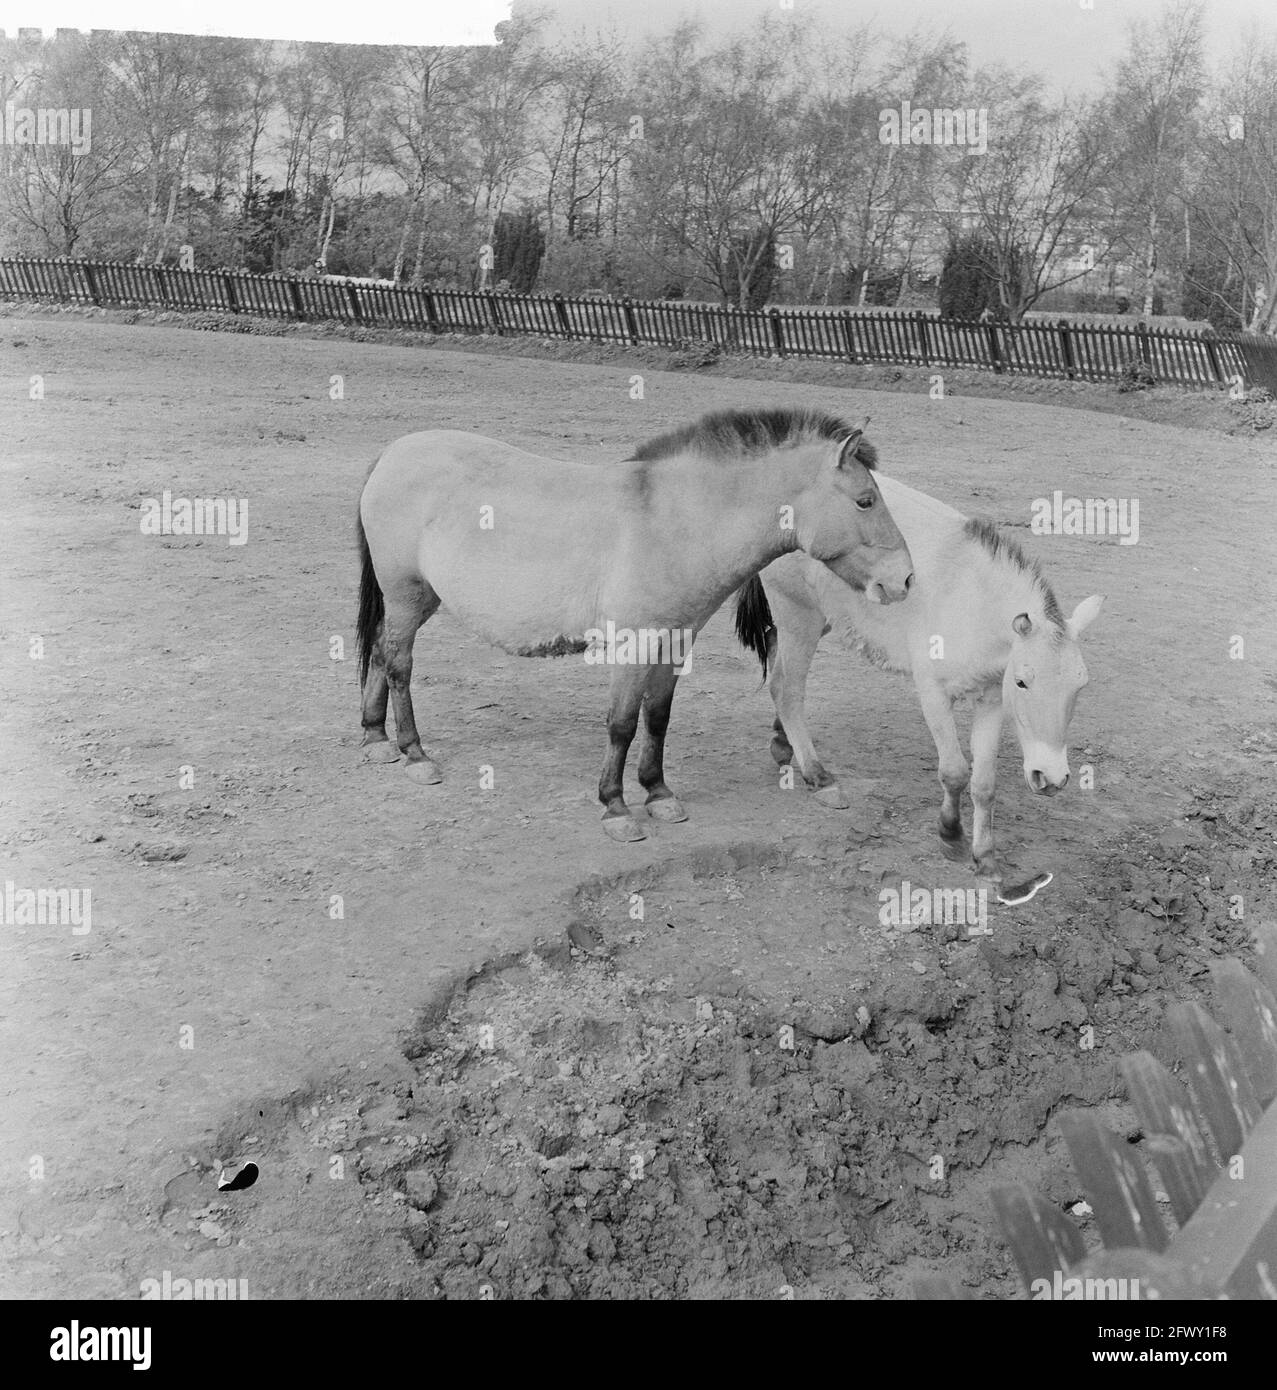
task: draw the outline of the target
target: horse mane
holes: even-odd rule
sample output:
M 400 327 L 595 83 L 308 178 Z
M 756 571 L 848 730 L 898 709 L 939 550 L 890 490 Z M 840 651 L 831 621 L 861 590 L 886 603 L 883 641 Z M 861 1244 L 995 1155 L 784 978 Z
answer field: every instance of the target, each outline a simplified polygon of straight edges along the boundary
M 839 443 L 855 432 L 855 428 L 835 415 L 808 408 L 728 410 L 711 413 L 690 424 L 648 440 L 631 455 L 629 461 L 653 461 L 692 451 L 720 458 L 749 457 L 816 439 Z M 873 469 L 878 461 L 875 447 L 861 435 L 853 456 L 867 468 Z
M 1026 575 L 1042 602 L 1044 616 L 1055 634 L 1063 636 L 1065 628 L 1065 618 L 1053 590 L 1036 561 L 1027 556 L 1018 543 L 1002 535 L 994 523 L 984 518 L 968 518 L 963 525 L 964 534 L 980 546 L 995 560 L 1009 565 Z

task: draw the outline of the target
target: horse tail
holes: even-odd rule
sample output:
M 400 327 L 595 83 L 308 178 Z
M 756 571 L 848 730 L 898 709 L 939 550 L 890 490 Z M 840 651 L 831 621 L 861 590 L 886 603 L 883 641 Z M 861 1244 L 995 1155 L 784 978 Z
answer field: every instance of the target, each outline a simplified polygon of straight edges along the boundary
M 738 592 L 735 610 L 735 632 L 741 644 L 756 653 L 762 665 L 764 678 L 767 674 L 769 658 L 774 642 L 774 622 L 760 576 L 755 573 Z
M 365 684 L 374 646 L 384 617 L 384 597 L 376 576 L 361 515 L 357 514 L 356 527 L 361 563 L 361 573 L 357 622 L 357 645 L 360 688 Z

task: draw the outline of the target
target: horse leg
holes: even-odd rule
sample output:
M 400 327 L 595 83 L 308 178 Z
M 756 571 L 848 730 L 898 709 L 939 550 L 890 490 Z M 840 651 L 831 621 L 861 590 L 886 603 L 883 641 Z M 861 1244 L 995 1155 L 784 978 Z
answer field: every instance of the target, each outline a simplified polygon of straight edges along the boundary
M 773 722 L 773 735 L 770 746 L 770 752 L 777 765 L 783 768 L 793 765 L 794 752 L 781 720 L 778 715 Z M 774 625 L 768 635 L 768 676 L 769 692 L 772 696 L 774 707 L 783 676 L 778 669 L 780 662 L 779 637 Z
M 997 756 L 999 748 L 1003 713 L 1001 683 L 987 689 L 979 698 L 976 705 L 971 732 L 972 775 L 971 790 L 973 805 L 972 851 L 978 873 L 985 878 L 1001 879 L 1002 871 L 994 852 L 992 821 Z
M 369 666 L 362 694 L 361 721 L 364 730 L 361 745 L 364 757 L 371 762 L 387 763 L 398 761 L 399 749 L 388 740 L 385 726 L 389 697 L 389 684 L 387 679 L 382 642 L 384 623 L 378 626 L 369 656 Z
M 610 837 L 621 842 L 637 841 L 647 837 L 634 819 L 623 798 L 623 776 L 627 755 L 637 729 L 644 688 L 648 675 L 647 668 L 635 666 L 617 666 L 612 679 L 610 705 L 607 718 L 609 746 L 599 784 L 599 798 L 604 806 L 603 827 Z
M 944 792 L 939 819 L 939 831 L 943 852 L 948 859 L 965 862 L 970 858 L 971 848 L 962 826 L 961 815 L 961 798 L 970 780 L 970 770 L 959 741 L 950 699 L 935 680 L 915 677 L 915 684 L 920 698 L 923 714 L 936 746 L 939 759 L 939 778 Z
M 688 814 L 664 780 L 663 757 L 665 739 L 670 717 L 672 702 L 679 673 L 670 665 L 659 665 L 654 668 L 647 684 L 643 708 L 646 736 L 638 768 L 638 780 L 647 793 L 646 804 L 649 815 L 656 819 L 671 822 L 685 821 Z
M 406 760 L 405 772 L 417 782 L 436 783 L 442 780 L 441 772 L 435 763 L 426 756 L 418 735 L 410 689 L 413 660 L 413 647 L 418 629 L 439 607 L 439 598 L 427 584 L 420 582 L 385 595 L 385 614 L 382 632 L 382 650 L 390 697 L 394 710 L 397 743 Z
M 809 669 L 820 639 L 829 629 L 819 608 L 808 604 L 800 604 L 785 594 L 769 597 L 777 627 L 777 639 L 774 651 L 769 687 L 777 713 L 771 750 L 773 758 L 782 766 L 792 761 L 821 803 L 837 809 L 846 809 L 851 802 L 817 756 L 805 717 L 805 694 Z

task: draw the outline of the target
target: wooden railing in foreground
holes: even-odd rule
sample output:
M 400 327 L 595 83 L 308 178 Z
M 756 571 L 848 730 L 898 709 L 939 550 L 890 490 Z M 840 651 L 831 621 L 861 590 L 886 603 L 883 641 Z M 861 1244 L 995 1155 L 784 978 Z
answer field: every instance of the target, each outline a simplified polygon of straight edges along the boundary
M 1132 324 L 1095 324 L 1072 320 L 1013 324 L 942 318 L 930 313 L 774 306 L 749 312 L 710 304 L 442 289 L 356 282 L 349 279 L 250 274 L 226 269 L 186 270 L 171 266 L 45 258 L 0 258 L 0 298 L 115 307 L 212 312 L 409 329 L 433 333 L 506 334 L 676 348 L 691 343 L 708 343 L 726 351 L 791 358 L 978 369 L 1077 380 L 1119 380 L 1132 363 L 1145 363 L 1158 381 L 1193 387 L 1264 386 L 1277 392 L 1277 339 L 1242 333 L 1224 334 Z
M 1266 926 L 1259 933 L 1258 979 L 1234 958 L 1211 964 L 1216 1008 L 1225 1029 L 1194 1003 L 1171 1006 L 1166 1018 L 1188 1086 L 1146 1051 L 1124 1057 L 1120 1067 L 1153 1164 L 1178 1230 L 1170 1234 L 1138 1148 L 1117 1138 L 1088 1111 L 1067 1111 L 1056 1117 L 1105 1248 L 1088 1256 L 1080 1231 L 1060 1209 L 1024 1185 L 1001 1186 L 991 1193 L 998 1222 L 1028 1291 L 1040 1280 L 1072 1297 L 1085 1296 L 1085 1283 L 1068 1287 L 1068 1279 L 1103 1281 L 1103 1297 L 1113 1297 L 1117 1279 L 1138 1280 L 1138 1298 L 1277 1300 L 1277 927 Z M 917 1280 L 915 1294 L 924 1299 L 970 1298 L 941 1276 Z

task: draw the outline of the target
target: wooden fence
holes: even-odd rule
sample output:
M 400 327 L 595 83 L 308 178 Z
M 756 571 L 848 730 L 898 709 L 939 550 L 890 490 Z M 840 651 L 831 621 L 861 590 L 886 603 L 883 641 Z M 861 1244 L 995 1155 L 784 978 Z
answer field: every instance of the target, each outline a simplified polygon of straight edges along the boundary
M 1106 1249 L 1088 1255 L 1080 1230 L 1055 1206 L 1023 1184 L 995 1188 L 991 1197 L 998 1222 L 1029 1292 L 1042 1279 L 1057 1297 L 1086 1297 L 1086 1280 L 1104 1284 L 1103 1297 L 1114 1297 L 1113 1279 L 1138 1280 L 1138 1298 L 1277 1300 L 1277 926 L 1260 929 L 1257 979 L 1234 958 L 1211 963 L 1216 1008 L 1228 1032 L 1197 1005 L 1174 1005 L 1166 1018 L 1188 1087 L 1147 1051 L 1125 1056 L 1120 1067 L 1142 1132 L 1144 1155 L 1156 1171 L 1177 1230 L 1172 1236 L 1137 1147 L 1111 1134 L 1090 1111 L 1066 1111 L 1055 1117 Z M 918 1280 L 914 1289 L 920 1299 L 968 1298 L 941 1276 Z
M 1146 363 L 1158 381 L 1203 389 L 1239 383 L 1277 390 L 1277 339 L 1248 334 L 1221 334 L 1154 327 L 1035 321 L 1018 324 L 947 319 L 921 312 L 771 307 L 754 311 L 674 301 L 581 298 L 354 283 L 350 281 L 114 262 L 31 258 L 0 260 L 0 298 L 104 306 L 248 314 L 302 321 L 324 320 L 443 333 L 508 334 L 676 348 L 689 343 L 710 343 L 725 351 L 855 363 L 891 363 L 940 368 L 969 368 L 1087 381 L 1118 380 L 1129 363 Z

